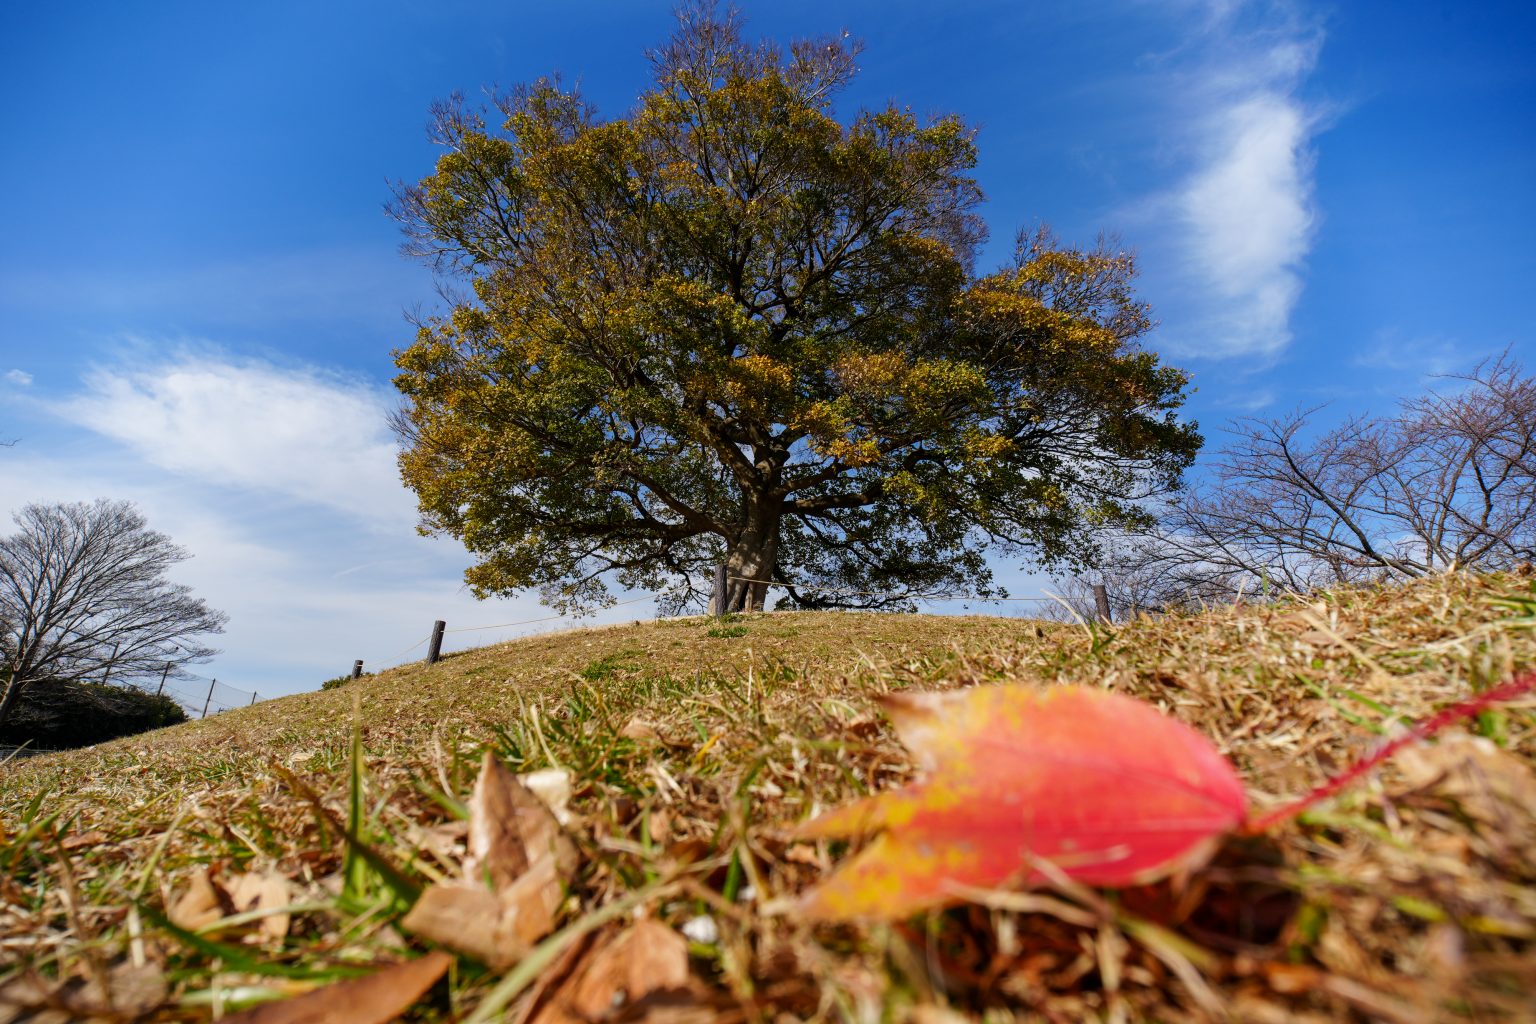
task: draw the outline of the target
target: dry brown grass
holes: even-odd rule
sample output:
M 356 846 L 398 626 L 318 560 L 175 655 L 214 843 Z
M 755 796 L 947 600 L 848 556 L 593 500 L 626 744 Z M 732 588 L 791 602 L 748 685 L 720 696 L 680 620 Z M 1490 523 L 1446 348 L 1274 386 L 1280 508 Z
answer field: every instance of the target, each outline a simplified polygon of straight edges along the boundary
M 773 909 L 826 874 L 844 849 L 783 842 L 783 828 L 821 808 L 907 779 L 910 762 L 873 709 L 872 695 L 895 688 L 1072 682 L 1105 686 L 1152 701 L 1210 735 L 1237 764 L 1259 809 L 1316 785 L 1394 727 L 1536 663 L 1536 590 L 1525 578 L 1453 576 L 1400 590 L 1348 592 L 1185 618 L 1145 619 L 1107 631 L 1014 619 L 806 613 L 747 616 L 722 628 L 702 618 L 551 635 L 490 647 L 116 743 L 0 768 L 0 961 L 20 965 L 11 986 L 69 983 L 78 1000 L 113 991 L 119 1008 L 165 1019 L 207 1019 L 211 1011 L 292 992 L 423 947 L 395 928 L 405 900 L 373 870 L 346 867 L 351 722 L 361 729 L 361 819 L 369 848 L 419 886 L 457 871 L 461 806 L 484 748 L 521 773 L 558 764 L 576 778 L 574 835 L 583 857 L 563 913 L 574 923 L 662 880 L 648 911 L 675 928 L 707 917 L 718 935 L 691 945 L 693 974 L 714 993 L 695 1013 L 737 1019 L 945 1019 L 944 1012 L 997 1020 L 1536 1020 L 1536 803 L 1530 771 L 1536 752 L 1530 703 L 1484 716 L 1475 726 L 1509 752 L 1488 757 L 1453 739 L 1391 766 L 1323 809 L 1260 840 L 1235 841 L 1193 879 L 1119 893 L 992 894 L 986 901 L 893 926 L 809 927 Z M 197 938 L 156 923 L 197 871 L 256 872 L 285 877 L 297 903 L 283 932 L 224 922 Z M 471 1013 L 498 981 L 465 960 L 415 1014 L 444 1021 Z

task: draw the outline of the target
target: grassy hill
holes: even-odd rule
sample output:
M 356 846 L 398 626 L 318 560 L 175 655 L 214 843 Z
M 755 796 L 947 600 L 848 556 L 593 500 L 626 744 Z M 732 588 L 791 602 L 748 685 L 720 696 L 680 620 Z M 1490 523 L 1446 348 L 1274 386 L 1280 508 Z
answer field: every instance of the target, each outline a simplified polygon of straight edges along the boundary
M 1479 718 L 1483 748 L 1454 737 L 1382 770 L 1326 807 L 1262 839 L 1234 841 L 1194 877 L 1109 895 L 1075 889 L 1041 900 L 961 907 L 902 924 L 813 928 L 773 909 L 825 876 L 845 848 L 785 842 L 784 829 L 818 810 L 909 779 L 912 765 L 870 699 L 884 690 L 996 683 L 1100 685 L 1151 701 L 1209 735 L 1235 763 L 1259 809 L 1310 789 L 1391 729 L 1536 663 L 1536 588 L 1527 578 L 1451 576 L 1399 590 L 1363 591 L 1095 629 L 1018 619 L 806 613 L 670 621 L 561 633 L 489 647 L 93 748 L 0 767 L 0 959 L 23 967 L 0 980 L 0 1004 L 52 1002 L 74 1014 L 110 1001 L 118 1015 L 194 1020 L 340 978 L 357 966 L 410 958 L 429 947 L 396 928 L 403 902 L 383 879 L 391 867 L 411 886 L 453 875 L 462 848 L 462 808 L 485 749 L 519 772 L 564 767 L 573 779 L 571 834 L 580 859 L 559 923 L 579 923 L 631 896 L 661 923 L 690 935 L 691 1004 L 664 1018 L 634 1004 L 605 1019 L 951 1019 L 945 1013 L 996 1020 L 1531 1020 L 1536 1014 L 1536 719 L 1530 701 Z M 237 917 L 193 934 L 166 927 L 160 916 L 207 874 L 281 876 L 293 903 L 281 929 Z M 472 1014 L 499 979 L 462 960 L 411 1018 L 442 1021 Z M 506 1020 L 547 1007 L 579 943 L 521 992 Z M 340 832 L 354 792 L 367 857 L 350 856 Z

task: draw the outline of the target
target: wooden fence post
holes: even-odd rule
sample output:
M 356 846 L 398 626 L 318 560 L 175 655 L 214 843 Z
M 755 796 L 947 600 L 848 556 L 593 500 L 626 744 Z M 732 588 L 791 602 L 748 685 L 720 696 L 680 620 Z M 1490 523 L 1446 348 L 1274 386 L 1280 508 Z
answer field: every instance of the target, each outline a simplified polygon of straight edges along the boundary
M 215 677 L 211 682 L 204 708 L 202 713 L 201 718 L 206 718 L 211 704 L 211 700 L 217 681 Z
M 717 619 L 724 617 L 728 583 L 726 564 L 723 560 L 717 567 L 715 576 L 714 595 L 711 610 Z
M 441 646 L 446 626 L 445 620 L 437 620 L 434 624 L 427 655 L 427 664 L 434 664 L 440 659 Z
M 1097 616 L 1100 622 L 1108 625 L 1112 621 L 1110 605 L 1105 584 L 1097 583 L 1092 585 L 1096 608 Z
M 253 692 L 251 701 L 250 701 L 248 706 L 253 706 L 256 701 L 257 695 L 255 692 Z
M 353 680 L 360 678 L 363 670 L 363 665 L 364 663 L 362 659 L 354 660 L 350 678 Z

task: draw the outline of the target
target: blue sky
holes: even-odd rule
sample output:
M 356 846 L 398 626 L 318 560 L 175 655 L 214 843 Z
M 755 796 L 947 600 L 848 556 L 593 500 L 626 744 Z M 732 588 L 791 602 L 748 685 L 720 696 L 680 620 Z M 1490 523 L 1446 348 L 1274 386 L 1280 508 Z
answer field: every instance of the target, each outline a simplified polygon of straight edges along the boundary
M 422 176 L 435 158 L 423 132 L 432 99 L 559 71 L 609 115 L 622 114 L 648 82 L 644 51 L 671 31 L 668 3 L 293 2 L 124 4 L 101 1 L 0 7 L 0 211 L 0 440 L 0 513 L 28 502 L 128 497 L 195 556 L 179 574 L 232 619 L 220 659 L 199 672 L 266 695 L 312 688 L 361 656 L 379 668 L 443 617 L 453 626 L 511 622 L 545 614 L 532 597 L 479 604 L 459 587 L 466 558 L 453 542 L 415 537 L 413 503 L 395 479 L 389 431 L 391 352 L 411 337 L 402 311 L 434 303 L 431 276 L 397 255 L 397 228 L 382 212 L 391 181 Z M 1525 4 L 1150 2 L 1098 0 L 1075 4 L 798 1 L 744 4 L 749 33 L 787 39 L 847 29 L 867 45 L 841 112 L 896 99 L 921 114 L 957 112 L 978 127 L 990 244 L 982 266 L 1003 261 L 1017 228 L 1045 220 L 1072 243 L 1109 230 L 1141 255 L 1141 291 L 1162 323 L 1149 345 L 1194 375 L 1190 412 L 1214 439 L 1224 419 L 1332 402 L 1328 416 L 1375 409 L 1508 346 L 1529 364 L 1536 345 L 1526 298 L 1536 277 L 1536 60 L 1536 8 Z M 453 634 L 449 648 L 558 624 Z M 606 613 L 614 621 L 650 614 L 643 601 Z M 1000 574 L 1028 585 L 1027 567 L 999 565 Z

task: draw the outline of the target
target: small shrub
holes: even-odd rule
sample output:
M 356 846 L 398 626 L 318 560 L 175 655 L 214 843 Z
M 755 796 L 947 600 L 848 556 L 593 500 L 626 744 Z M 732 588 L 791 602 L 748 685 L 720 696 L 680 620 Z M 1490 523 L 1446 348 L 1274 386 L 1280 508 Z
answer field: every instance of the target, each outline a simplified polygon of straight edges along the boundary
M 352 681 L 352 676 L 348 673 L 323 682 L 320 687 L 322 691 L 336 689 L 341 687 Z M 373 673 L 364 672 L 357 678 L 367 678 L 372 677 Z
M 728 627 L 716 627 L 709 629 L 706 636 L 718 638 L 733 638 L 746 635 L 749 631 L 746 626 L 730 626 Z
M 41 749 L 71 749 L 95 744 L 187 721 L 187 714 L 172 698 L 126 687 L 45 679 L 29 684 L 22 692 L 10 719 L 0 731 L 0 742 L 19 745 L 25 743 Z

